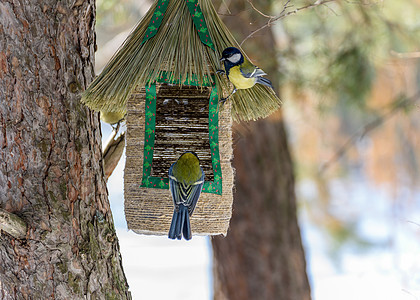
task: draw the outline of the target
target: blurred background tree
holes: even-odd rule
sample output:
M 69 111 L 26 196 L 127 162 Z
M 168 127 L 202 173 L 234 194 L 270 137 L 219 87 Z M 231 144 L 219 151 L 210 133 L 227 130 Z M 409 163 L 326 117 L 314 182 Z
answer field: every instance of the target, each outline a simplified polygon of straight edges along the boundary
M 266 119 L 238 124 L 234 128 L 235 141 L 233 165 L 236 170 L 233 213 L 227 237 L 212 237 L 213 255 L 214 299 L 244 300 L 249 299 L 310 299 L 310 288 L 306 272 L 306 263 L 297 220 L 294 173 L 281 110 Z M 270 15 L 275 13 L 272 8 L 272 1 L 257 1 L 258 8 L 251 9 L 251 3 L 246 1 L 233 1 L 214 5 L 219 8 L 223 20 L 239 42 L 245 39 L 253 28 L 257 29 L 267 21 L 260 12 Z M 274 35 L 271 27 L 266 27 L 244 43 L 244 50 L 252 58 L 254 63 L 263 69 L 273 81 L 276 90 L 279 94 L 279 67 Z
M 285 91 L 287 123 L 294 140 L 293 145 L 296 171 L 300 182 L 312 182 L 316 185 L 309 198 L 300 197 L 302 204 L 308 205 L 307 211 L 311 220 L 331 235 L 331 252 L 339 256 L 337 250 L 348 242 L 360 248 L 382 246 L 389 241 L 383 240 L 376 244 L 360 235 L 357 216 L 343 213 L 343 209 L 333 209 L 339 205 L 348 208 L 348 203 L 335 198 L 338 194 L 333 191 L 338 184 L 354 182 L 373 189 L 371 198 L 379 198 L 378 191 L 383 190 L 391 195 L 393 202 L 387 204 L 396 215 L 395 205 L 408 208 L 416 203 L 415 196 L 417 192 L 419 169 L 418 155 L 419 139 L 416 133 L 419 129 L 418 114 L 419 87 L 418 82 L 419 67 L 418 58 L 419 26 L 418 21 L 419 1 L 384 2 L 380 1 L 335 1 L 311 10 L 302 11 L 296 16 L 285 18 L 281 26 L 277 26 L 278 48 L 282 64 L 282 85 Z M 397 218 L 409 218 L 406 214 Z M 348 198 L 342 195 L 342 200 Z

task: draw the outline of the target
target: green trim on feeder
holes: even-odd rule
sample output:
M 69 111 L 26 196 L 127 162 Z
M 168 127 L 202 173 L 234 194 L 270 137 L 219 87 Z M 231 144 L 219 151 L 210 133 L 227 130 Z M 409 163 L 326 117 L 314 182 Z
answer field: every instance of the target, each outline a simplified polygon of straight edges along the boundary
M 169 189 L 169 178 L 155 177 L 150 175 L 152 166 L 155 136 L 156 116 L 156 102 L 157 98 L 156 91 L 156 82 L 145 87 L 146 92 L 145 113 L 145 129 L 144 148 L 143 171 L 142 181 L 140 187 Z M 205 181 L 202 192 L 222 195 L 222 173 L 221 169 L 219 148 L 218 105 L 218 97 L 216 85 L 212 84 L 209 78 L 203 78 L 204 86 L 212 87 L 209 102 L 209 116 L 208 121 L 209 135 L 209 139 L 214 179 L 213 181 Z M 180 84 L 179 80 L 171 80 L 171 73 L 165 72 L 155 81 L 161 83 Z M 192 75 L 184 81 L 183 85 L 197 86 L 201 86 L 196 75 Z
M 214 43 L 213 42 L 208 31 L 208 28 L 200 7 L 197 0 L 185 0 L 194 24 L 197 32 L 202 43 L 206 45 L 215 51 Z M 164 16 L 168 5 L 170 0 L 158 0 L 157 6 L 151 19 L 148 27 L 143 38 L 141 45 L 142 45 L 149 39 L 156 35 L 162 22 Z
M 151 19 L 148 27 L 143 38 L 143 40 L 141 44 L 142 45 L 149 39 L 156 35 L 162 22 L 165 13 L 170 0 L 159 0 L 153 15 Z
M 212 163 L 214 174 L 214 181 L 205 181 L 202 191 L 222 195 L 222 175 L 220 159 L 219 148 L 219 129 L 218 125 L 219 115 L 218 104 L 219 100 L 216 87 L 212 84 L 212 88 L 209 101 L 209 118 L 208 122 L 209 134 L 209 138 L 211 154 Z
M 202 42 L 213 50 L 215 51 L 215 48 L 212 40 L 210 36 L 206 22 L 201 10 L 201 9 L 198 3 L 198 0 L 186 0 L 186 3 L 191 15 L 198 34 Z
M 162 71 L 158 78 L 155 82 L 164 83 L 169 83 L 179 85 L 201 86 L 214 87 L 213 81 L 214 83 L 215 81 L 214 76 L 212 79 L 208 76 L 205 75 L 202 79 L 202 82 L 200 82 L 199 77 L 195 74 L 189 74 L 184 82 L 182 82 L 178 79 L 174 79 L 175 76 L 174 76 L 172 72 Z

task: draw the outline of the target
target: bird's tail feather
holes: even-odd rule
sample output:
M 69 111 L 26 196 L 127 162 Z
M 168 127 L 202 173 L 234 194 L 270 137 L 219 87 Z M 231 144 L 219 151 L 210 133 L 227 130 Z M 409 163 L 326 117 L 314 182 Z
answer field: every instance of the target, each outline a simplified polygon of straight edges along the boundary
M 175 209 L 173 216 L 168 236 L 171 239 L 175 239 L 175 238 L 179 240 L 181 239 L 183 234 L 186 240 L 190 240 L 192 238 L 190 222 L 189 218 L 188 209 L 187 207 L 181 204 L 179 207 L 178 213 Z
M 178 212 L 175 209 L 174 211 L 168 236 L 171 239 L 175 239 L 176 237 L 176 232 L 178 220 L 180 216 Z
M 184 209 L 186 208 L 185 206 L 181 204 L 179 208 L 179 215 L 176 230 L 176 236 L 178 240 L 181 240 L 182 236 L 182 230 L 184 226 L 185 220 L 185 216 Z
M 272 84 L 270 80 L 266 78 L 262 77 L 257 77 L 256 83 L 258 83 L 272 88 L 273 89 L 274 89 Z
M 185 208 L 185 220 L 183 228 L 183 233 L 184 237 L 186 240 L 190 240 L 192 237 L 190 222 L 188 211 L 188 210 L 189 209 Z

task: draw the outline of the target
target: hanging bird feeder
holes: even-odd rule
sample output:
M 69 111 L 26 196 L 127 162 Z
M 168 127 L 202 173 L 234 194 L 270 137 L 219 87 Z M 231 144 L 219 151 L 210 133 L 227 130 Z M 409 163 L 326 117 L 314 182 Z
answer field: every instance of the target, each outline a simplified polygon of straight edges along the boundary
M 232 120 L 249 120 L 265 117 L 279 107 L 281 103 L 273 91 L 265 86 L 256 85 L 252 88 L 239 91 L 223 105 L 219 105 L 220 98 L 227 95 L 232 88 L 226 80 L 215 72 L 221 68 L 219 60 L 223 49 L 230 46 L 240 47 L 219 18 L 210 0 L 157 0 L 105 68 L 84 93 L 82 101 L 94 110 L 117 112 L 127 112 L 126 164 L 124 178 L 125 212 L 128 228 L 138 233 L 164 235 L 168 232 L 173 212 L 173 203 L 169 190 L 168 169 L 184 151 L 194 151 L 198 156 L 205 175 L 203 190 L 191 219 L 192 234 L 211 235 L 222 234 L 226 235 L 231 215 L 233 198 L 232 139 Z

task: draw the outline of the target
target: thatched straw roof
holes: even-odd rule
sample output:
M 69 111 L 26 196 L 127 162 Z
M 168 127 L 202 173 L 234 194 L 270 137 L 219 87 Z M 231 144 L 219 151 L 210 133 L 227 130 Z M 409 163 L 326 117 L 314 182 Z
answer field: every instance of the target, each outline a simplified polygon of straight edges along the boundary
M 82 96 L 82 102 L 94 110 L 113 111 L 126 111 L 127 99 L 136 85 L 144 86 L 152 82 L 164 71 L 171 71 L 174 79 L 184 82 L 188 75 L 194 74 L 198 77 L 200 82 L 214 75 L 219 89 L 219 95 L 223 95 L 221 89 L 225 91 L 231 91 L 232 87 L 223 76 L 216 75 L 215 71 L 222 68 L 219 60 L 224 49 L 231 46 L 240 48 L 238 44 L 217 14 L 210 0 L 198 0 L 210 36 L 214 44 L 214 50 L 202 43 L 193 22 L 185 0 L 165 0 L 169 2 L 161 24 L 155 36 L 143 42 L 144 37 L 159 1 L 156 1 L 101 73 L 95 79 Z M 232 101 L 232 116 L 234 120 L 251 120 L 267 116 L 281 105 L 281 101 L 270 88 L 257 84 L 252 89 L 239 90 L 227 101 Z

